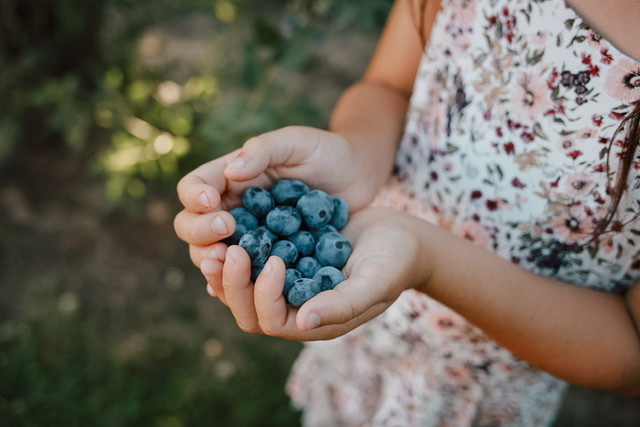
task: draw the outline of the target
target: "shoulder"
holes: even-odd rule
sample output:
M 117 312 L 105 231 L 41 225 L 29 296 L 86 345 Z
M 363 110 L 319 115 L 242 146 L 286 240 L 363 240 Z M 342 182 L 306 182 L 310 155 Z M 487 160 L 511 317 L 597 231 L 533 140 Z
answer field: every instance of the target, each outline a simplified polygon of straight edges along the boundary
M 637 24 L 640 19 L 640 2 L 636 0 L 618 0 L 614 2 L 604 2 L 600 0 L 566 0 L 569 7 L 573 8 L 576 13 L 580 16 L 595 30 L 603 36 L 620 51 L 637 60 L 640 60 L 640 44 L 637 42 L 640 38 L 640 28 Z

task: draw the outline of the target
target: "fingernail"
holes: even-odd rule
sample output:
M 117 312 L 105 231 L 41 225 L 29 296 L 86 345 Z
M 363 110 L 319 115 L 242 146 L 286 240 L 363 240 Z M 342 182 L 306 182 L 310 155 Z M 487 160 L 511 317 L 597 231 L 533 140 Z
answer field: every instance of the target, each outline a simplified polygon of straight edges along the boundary
M 211 203 L 206 193 L 204 192 L 202 192 L 199 196 L 198 200 L 201 205 L 206 208 L 211 208 Z
M 218 216 L 217 216 L 213 219 L 212 224 L 212 226 L 213 230 L 219 234 L 223 235 L 228 233 L 228 229 L 223 219 Z
M 207 291 L 210 296 L 217 296 L 217 295 L 213 288 L 208 284 L 207 285 Z
M 267 261 L 264 267 L 261 272 L 261 275 L 265 275 L 264 276 L 268 275 L 272 272 L 273 268 L 270 261 Z
M 245 159 L 240 157 L 238 157 L 229 164 L 228 166 L 233 169 L 240 169 L 244 167 L 247 163 Z
M 321 321 L 319 315 L 313 312 L 308 315 L 306 325 L 308 330 L 314 329 L 319 326 Z
M 217 246 L 215 247 L 209 251 L 208 255 L 211 259 L 212 258 L 216 259 L 220 261 L 224 261 L 225 259 L 225 255 L 226 251 L 223 247 L 219 246 Z
M 214 261 L 208 259 L 204 259 L 201 263 L 200 265 L 200 269 L 204 275 L 211 275 L 215 274 L 215 266 Z
M 236 262 L 236 261 L 230 253 L 230 251 L 227 251 L 225 258 L 225 264 L 229 266 L 233 266 Z

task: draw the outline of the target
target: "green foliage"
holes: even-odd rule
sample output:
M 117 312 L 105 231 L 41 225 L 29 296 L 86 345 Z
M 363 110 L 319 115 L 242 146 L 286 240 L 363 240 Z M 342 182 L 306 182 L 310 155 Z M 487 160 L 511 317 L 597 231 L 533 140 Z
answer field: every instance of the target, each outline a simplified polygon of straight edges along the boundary
M 285 357 L 269 349 L 272 344 L 260 339 L 237 343 L 226 341 L 223 348 L 221 341 L 201 336 L 197 344 L 186 344 L 177 339 L 133 335 L 112 347 L 100 339 L 109 328 L 109 318 L 71 312 L 64 315 L 53 315 L 47 323 L 42 318 L 24 322 L 5 322 L 0 331 L 0 425 L 69 426 L 206 426 L 215 420 L 216 425 L 243 426 L 269 425 L 278 426 L 298 426 L 299 414 L 290 408 L 284 389 L 284 381 L 293 355 Z M 213 344 L 213 351 L 203 351 L 202 342 Z
M 94 170 L 104 174 L 107 180 L 107 193 L 112 201 L 142 197 L 150 187 L 171 189 L 182 174 L 204 161 L 231 151 L 253 135 L 290 124 L 323 126 L 329 113 L 313 105 L 305 91 L 292 91 L 286 85 L 286 75 L 305 72 L 330 22 L 372 33 L 380 28 L 391 5 L 391 0 L 343 2 L 335 0 L 191 0 L 185 1 L 117 0 L 90 2 L 79 0 L 59 0 L 42 3 L 36 0 L 6 0 L 0 7 L 0 70 L 0 93 L 5 101 L 0 108 L 0 168 L 19 143 L 33 149 L 48 148 L 82 150 L 95 143 L 95 127 L 106 130 L 107 142 L 92 164 Z M 155 29 L 166 27 L 196 14 L 209 17 L 216 27 L 215 38 L 230 41 L 223 46 L 227 60 L 204 67 L 195 63 L 181 79 L 175 78 L 171 63 L 159 68 L 144 62 L 140 56 L 142 40 Z
M 99 32 L 104 10 L 101 2 L 87 2 L 80 0 L 45 2 L 34 0 L 4 0 L 0 8 L 0 95 L 3 101 L 0 106 L 0 167 L 18 141 L 35 145 L 54 144 L 63 141 L 76 148 L 83 143 L 91 123 L 91 107 L 99 89 L 98 81 L 102 67 L 99 44 Z

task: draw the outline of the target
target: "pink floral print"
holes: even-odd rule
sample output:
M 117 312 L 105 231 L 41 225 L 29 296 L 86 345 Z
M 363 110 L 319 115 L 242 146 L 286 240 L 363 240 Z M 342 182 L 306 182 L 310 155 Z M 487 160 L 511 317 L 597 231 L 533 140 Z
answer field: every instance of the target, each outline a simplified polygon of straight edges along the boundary
M 640 175 L 634 173 L 610 231 L 594 244 L 588 237 L 609 206 L 608 190 L 623 143 L 619 136 L 612 140 L 616 128 L 640 98 L 640 63 L 615 49 L 561 0 L 443 0 L 415 85 L 404 134 L 396 160 L 396 176 L 378 196 L 375 204 L 397 207 L 428 220 L 528 270 L 569 283 L 622 294 L 640 279 L 640 225 L 628 222 L 640 207 Z M 518 359 L 457 314 L 421 293 L 407 291 L 383 314 L 340 339 L 306 345 L 292 372 L 287 388 L 295 405 L 304 409 L 305 426 L 544 426 L 552 423 L 567 384 Z

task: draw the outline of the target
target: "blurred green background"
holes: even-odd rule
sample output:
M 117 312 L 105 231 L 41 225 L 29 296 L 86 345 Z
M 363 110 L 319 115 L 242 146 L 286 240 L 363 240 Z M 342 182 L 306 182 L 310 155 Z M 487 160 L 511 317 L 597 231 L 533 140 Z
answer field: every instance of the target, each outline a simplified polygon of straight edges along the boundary
M 253 135 L 289 124 L 323 126 L 340 91 L 360 76 L 371 54 L 392 0 L 96 0 L 1 0 L 0 5 L 0 367 L 0 426 L 298 426 L 299 414 L 290 407 L 283 390 L 287 374 L 301 344 L 241 333 L 226 308 L 206 295 L 204 280 L 190 262 L 185 245 L 174 236 L 171 220 L 180 207 L 175 194 L 177 179 L 203 162 L 231 151 Z M 607 393 L 572 387 L 557 425 L 602 426 L 640 426 L 640 401 Z

